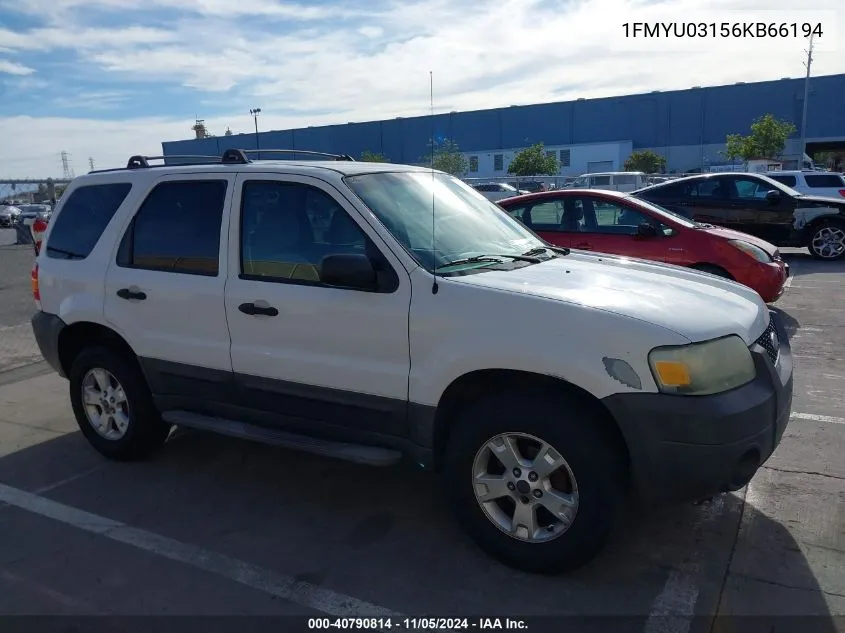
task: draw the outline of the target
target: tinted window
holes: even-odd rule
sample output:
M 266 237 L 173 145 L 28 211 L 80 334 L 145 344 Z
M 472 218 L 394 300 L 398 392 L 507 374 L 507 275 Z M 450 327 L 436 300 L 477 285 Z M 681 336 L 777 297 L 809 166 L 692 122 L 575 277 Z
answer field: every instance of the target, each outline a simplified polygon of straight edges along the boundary
M 812 175 L 806 174 L 805 179 L 808 186 L 812 188 L 840 188 L 845 187 L 845 179 L 841 176 L 834 174 L 816 174 Z
M 221 224 L 227 186 L 226 181 L 208 180 L 198 180 L 186 182 L 167 182 L 157 185 L 142 204 L 122 241 L 118 255 L 119 266 L 189 274 L 214 276 L 218 275 Z
M 736 178 L 734 181 L 735 189 L 729 192 L 731 198 L 735 198 L 747 200 L 757 200 L 765 198 L 766 193 L 772 189 L 765 183 L 760 181 L 742 178 Z
M 645 214 L 621 205 L 594 199 L 595 200 L 584 200 L 584 218 L 579 230 L 583 232 L 589 232 L 609 234 L 635 235 L 641 223 L 654 224 Z
M 615 183 L 621 185 L 627 185 L 636 184 L 637 180 L 635 175 L 616 175 L 615 178 Z
M 648 190 L 648 191 L 643 194 L 650 199 L 652 198 L 657 199 L 679 198 L 684 197 L 688 194 L 689 182 L 684 183 L 674 183 L 663 186 L 659 186 Z
M 132 184 L 124 183 L 84 186 L 77 188 L 72 192 L 55 220 L 46 249 L 47 256 L 52 258 L 67 259 L 84 259 L 90 254 L 108 224 L 128 194 Z
M 359 253 L 372 255 L 373 248 L 359 226 L 331 196 L 322 190 L 304 184 L 267 181 L 252 181 L 244 184 L 241 223 L 241 273 L 250 278 L 264 280 L 320 283 L 320 263 L 325 255 Z
M 795 176 L 789 175 L 776 175 L 768 174 L 767 173 L 768 177 L 789 187 L 793 187 L 797 184 L 797 180 Z
M 601 186 L 610 185 L 611 181 L 611 176 L 594 176 L 590 179 L 593 186 Z

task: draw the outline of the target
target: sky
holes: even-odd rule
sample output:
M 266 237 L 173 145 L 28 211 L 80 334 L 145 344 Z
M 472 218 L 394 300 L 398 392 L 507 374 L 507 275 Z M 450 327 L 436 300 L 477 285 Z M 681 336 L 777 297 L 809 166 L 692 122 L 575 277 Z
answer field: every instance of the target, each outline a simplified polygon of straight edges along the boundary
M 845 30 L 845 11 L 836 0 L 816 0 L 808 10 L 786 0 L 302 0 L 0 0 L 0 178 L 62 176 L 61 152 L 67 152 L 75 174 L 87 173 L 91 157 L 96 169 L 123 166 L 130 154 L 160 155 L 162 142 L 190 138 L 195 118 L 204 119 L 212 135 L 253 131 L 250 109 L 260 107 L 259 129 L 272 130 L 429 114 L 429 72 L 433 73 L 435 112 L 476 109 L 803 76 L 807 41 L 800 36 L 710 39 L 625 37 L 625 22 L 665 23 L 682 22 L 729 23 L 756 21 L 821 25 L 822 34 L 815 39 L 813 75 L 845 73 L 845 44 L 837 44 Z

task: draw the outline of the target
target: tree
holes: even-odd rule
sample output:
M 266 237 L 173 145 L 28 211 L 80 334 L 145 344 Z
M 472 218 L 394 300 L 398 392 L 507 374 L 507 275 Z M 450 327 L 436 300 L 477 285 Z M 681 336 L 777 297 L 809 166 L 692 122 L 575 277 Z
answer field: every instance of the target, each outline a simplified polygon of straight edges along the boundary
M 624 171 L 643 172 L 648 174 L 661 173 L 666 169 L 666 157 L 649 150 L 636 150 L 631 153 L 625 162 L 623 167 Z
M 521 177 L 527 176 L 550 175 L 557 175 L 560 169 L 560 165 L 554 154 L 548 155 L 545 151 L 543 143 L 538 143 L 517 153 L 508 168 L 508 173 Z
M 433 165 L 434 169 L 445 172 L 457 177 L 463 176 L 468 170 L 468 159 L 460 152 L 458 144 L 448 138 L 433 144 L 429 142 L 429 147 L 433 152 Z M 419 159 L 421 163 L 428 164 L 432 157 L 430 156 Z
M 391 162 L 385 155 L 379 152 L 375 152 L 368 150 L 366 150 L 361 153 L 360 160 L 364 162 L 368 162 L 387 163 Z
M 778 120 L 771 114 L 766 114 L 754 120 L 750 127 L 750 134 L 746 136 L 738 134 L 729 134 L 726 139 L 726 148 L 723 155 L 730 160 L 740 159 L 746 162 L 755 159 L 775 159 L 781 155 L 785 146 L 787 138 L 798 130 L 791 122 Z

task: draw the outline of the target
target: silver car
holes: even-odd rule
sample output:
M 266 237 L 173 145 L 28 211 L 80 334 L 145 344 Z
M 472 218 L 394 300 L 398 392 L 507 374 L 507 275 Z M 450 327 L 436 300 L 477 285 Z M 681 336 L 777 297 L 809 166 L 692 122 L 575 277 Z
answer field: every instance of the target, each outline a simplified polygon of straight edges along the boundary
M 9 228 L 14 226 L 20 222 L 21 210 L 15 206 L 5 205 L 0 207 L 0 227 L 5 227 Z

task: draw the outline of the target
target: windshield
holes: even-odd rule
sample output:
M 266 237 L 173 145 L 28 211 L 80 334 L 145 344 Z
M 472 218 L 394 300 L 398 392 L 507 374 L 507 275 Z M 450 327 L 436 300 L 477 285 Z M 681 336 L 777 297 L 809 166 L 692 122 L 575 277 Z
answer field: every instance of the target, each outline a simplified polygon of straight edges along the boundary
M 801 196 L 802 194 L 796 190 L 790 187 L 767 176 L 761 174 L 757 174 L 760 178 L 773 187 L 790 196 Z
M 659 215 L 667 216 L 677 223 L 689 228 L 694 228 L 697 224 L 689 218 L 665 208 L 648 200 L 637 198 L 637 203 L 650 209 L 654 212 Z
M 456 260 L 477 255 L 517 255 L 545 245 L 540 239 L 502 209 L 461 181 L 447 174 L 432 172 L 409 171 L 367 174 L 348 177 L 344 180 L 419 264 L 429 271 Z M 434 239 L 432 240 L 432 215 L 434 209 Z

